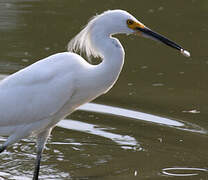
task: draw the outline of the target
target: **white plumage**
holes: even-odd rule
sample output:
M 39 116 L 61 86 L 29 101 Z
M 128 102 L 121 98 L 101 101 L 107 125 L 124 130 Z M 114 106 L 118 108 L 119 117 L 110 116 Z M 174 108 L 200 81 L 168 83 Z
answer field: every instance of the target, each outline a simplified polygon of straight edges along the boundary
M 45 143 L 52 129 L 56 124 L 60 120 L 74 111 L 79 106 L 94 99 L 98 96 L 108 91 L 115 83 L 121 71 L 124 61 L 124 51 L 122 46 L 118 40 L 112 37 L 113 34 L 120 33 L 130 34 L 137 33 L 153 36 L 157 39 L 177 49 L 181 49 L 178 45 L 167 39 L 162 39 L 163 37 L 151 31 L 127 12 L 122 10 L 107 11 L 100 15 L 96 16 L 90 20 L 86 27 L 70 42 L 68 47 L 69 51 L 77 51 L 84 52 L 88 58 L 92 57 L 102 57 L 102 62 L 97 65 L 92 65 L 85 60 L 80 56 L 72 52 L 64 52 L 50 56 L 31 65 L 15 73 L 3 80 L 0 84 L 0 135 L 5 135 L 9 136 L 8 140 L 0 147 L 0 153 L 10 145 L 25 137 L 32 134 L 37 136 L 37 157 L 33 179 L 38 179 L 39 168 L 40 164 L 41 156 Z

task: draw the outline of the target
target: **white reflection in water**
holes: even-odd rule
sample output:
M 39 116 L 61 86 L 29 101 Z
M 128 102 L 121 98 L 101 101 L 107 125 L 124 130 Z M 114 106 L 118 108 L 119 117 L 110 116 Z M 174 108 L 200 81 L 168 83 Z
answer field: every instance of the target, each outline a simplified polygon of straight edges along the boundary
M 110 114 L 118 116 L 121 116 L 129 118 L 137 119 L 154 123 L 157 123 L 172 126 L 180 126 L 178 127 L 184 126 L 184 123 L 173 120 L 166 118 L 158 116 L 145 113 L 132 110 L 116 107 L 99 104 L 92 103 L 88 103 L 86 104 L 85 104 L 80 107 L 79 106 L 79 110 L 95 112 L 101 113 Z
M 187 122 L 183 122 L 178 120 L 174 120 L 169 118 L 159 116 L 133 110 L 125 109 L 123 108 L 110 106 L 106 105 L 92 103 L 88 103 L 79 107 L 79 110 L 86 111 L 94 112 L 99 113 L 109 114 L 117 116 L 121 116 L 134 119 L 141 120 L 147 122 L 159 124 L 164 125 L 178 129 L 186 131 L 194 132 L 199 133 L 206 134 L 208 133 L 207 130 L 206 130 L 199 126 L 198 125 Z
M 130 136 L 126 135 L 122 135 L 109 132 L 104 131 L 104 129 L 103 128 L 99 128 L 95 125 L 78 121 L 72 120 L 62 120 L 56 125 L 59 127 L 60 127 L 72 130 L 83 132 L 87 133 L 104 137 L 110 139 L 120 145 L 121 145 L 121 148 L 126 149 L 134 149 L 139 147 L 140 146 L 136 139 Z

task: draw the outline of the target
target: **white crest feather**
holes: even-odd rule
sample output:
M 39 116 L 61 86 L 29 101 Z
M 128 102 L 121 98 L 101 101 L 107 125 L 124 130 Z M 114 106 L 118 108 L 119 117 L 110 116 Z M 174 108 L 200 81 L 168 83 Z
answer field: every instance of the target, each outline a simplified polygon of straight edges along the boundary
M 79 52 L 80 54 L 84 53 L 87 57 L 89 60 L 92 57 L 99 57 L 101 56 L 97 50 L 96 52 L 96 48 L 93 45 L 91 41 L 91 32 L 93 25 L 94 27 L 95 21 L 99 15 L 98 15 L 96 16 L 95 16 L 91 19 L 90 20 L 86 26 L 82 29 L 80 33 L 77 34 L 68 44 L 68 51 L 73 52 Z

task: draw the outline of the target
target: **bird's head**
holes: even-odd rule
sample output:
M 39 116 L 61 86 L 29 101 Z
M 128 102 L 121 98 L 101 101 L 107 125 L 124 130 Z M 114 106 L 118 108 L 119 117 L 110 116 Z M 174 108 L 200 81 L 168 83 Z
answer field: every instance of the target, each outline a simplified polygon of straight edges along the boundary
M 98 39 L 99 35 L 104 36 L 110 36 L 110 35 L 123 33 L 124 34 L 137 34 L 141 36 L 147 37 L 161 42 L 169 46 L 178 50 L 184 55 L 189 57 L 190 53 L 174 42 L 163 36 L 153 31 L 140 22 L 133 16 L 129 13 L 123 10 L 108 10 L 103 13 L 92 18 L 87 25 L 69 44 L 69 50 L 75 50 L 79 49 L 82 51 L 86 52 L 87 56 L 91 55 L 96 57 L 100 55 L 95 51 L 92 43 L 91 42 L 91 35 L 93 34 Z

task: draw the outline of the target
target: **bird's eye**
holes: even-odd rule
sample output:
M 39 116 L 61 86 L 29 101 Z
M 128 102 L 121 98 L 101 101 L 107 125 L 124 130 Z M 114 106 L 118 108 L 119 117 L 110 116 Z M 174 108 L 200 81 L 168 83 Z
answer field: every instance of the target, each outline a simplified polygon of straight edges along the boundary
M 133 20 L 129 19 L 127 21 L 127 25 L 131 25 L 135 22 Z

